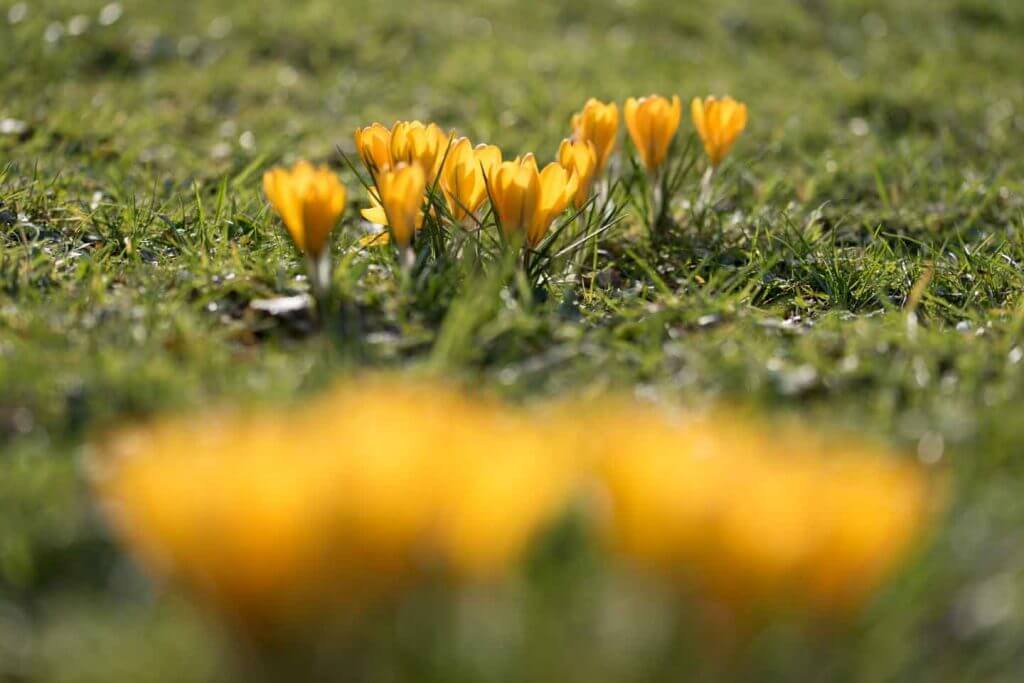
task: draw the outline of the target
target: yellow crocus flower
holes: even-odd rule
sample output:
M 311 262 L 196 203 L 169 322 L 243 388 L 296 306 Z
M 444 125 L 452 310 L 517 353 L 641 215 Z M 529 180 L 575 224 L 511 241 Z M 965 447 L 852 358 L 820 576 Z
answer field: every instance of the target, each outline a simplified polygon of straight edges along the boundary
M 389 227 L 392 238 L 399 247 L 405 248 L 410 246 L 415 232 L 422 227 L 424 218 L 423 207 L 425 199 L 426 177 L 422 166 L 400 163 L 392 169 L 378 175 L 377 184 L 380 202 L 373 198 L 374 208 L 363 211 L 364 218 L 376 223 L 385 224 Z
M 558 161 L 565 169 L 576 176 L 578 185 L 574 200 L 577 209 L 582 209 L 590 197 L 593 181 L 598 170 L 598 157 L 593 143 L 589 141 L 579 141 L 563 140 L 559 148 Z
M 639 99 L 631 98 L 625 103 L 624 112 L 627 126 L 632 140 L 648 172 L 653 173 L 661 167 L 665 160 L 670 146 L 680 124 L 682 110 L 679 96 L 674 96 L 671 101 L 661 96 L 653 95 Z
M 489 179 L 491 196 L 494 203 L 494 210 L 506 235 L 527 232 L 537 208 L 540 193 L 539 176 L 535 161 L 532 156 L 528 156 L 528 161 L 521 158 L 511 161 L 503 162 Z
M 735 142 L 745 129 L 748 115 L 746 104 L 737 101 L 730 97 L 720 99 L 710 96 L 705 99 L 694 98 L 691 105 L 691 115 L 695 126 L 713 167 L 717 167 L 727 155 Z
M 528 244 L 532 247 L 539 243 L 555 218 L 564 212 L 576 194 L 579 183 L 579 179 L 556 162 L 547 165 L 539 174 L 540 184 L 540 199 L 536 215 L 528 233 Z
M 344 209 L 347 197 L 346 188 L 326 166 L 316 167 L 305 161 L 300 161 L 290 169 L 276 168 L 267 171 L 263 178 L 264 191 L 275 210 L 281 217 L 293 241 L 299 250 L 316 262 L 324 254 L 329 237 Z
M 391 159 L 394 164 L 402 163 L 419 165 L 425 173 L 428 184 L 432 184 L 437 177 L 448 146 L 449 138 L 440 127 L 433 123 L 425 124 L 419 121 L 401 121 L 395 123 L 391 131 L 390 145 Z
M 494 145 L 479 144 L 473 149 L 477 164 L 481 167 L 484 174 L 488 179 L 494 173 L 503 161 L 503 155 L 501 149 Z
M 503 230 L 507 236 L 521 234 L 525 236 L 527 246 L 534 247 L 540 243 L 555 217 L 564 211 L 576 193 L 579 179 L 557 163 L 550 164 L 541 172 L 532 153 L 512 161 L 503 163 L 495 170 L 490 186 L 491 195 Z
M 489 174 L 496 165 L 501 163 L 501 152 L 497 147 L 483 145 L 473 148 L 469 140 L 463 137 L 455 141 L 452 145 L 442 171 L 440 182 L 452 214 L 456 221 L 461 221 L 477 211 L 487 196 L 485 181 L 485 173 Z
M 593 143 L 597 158 L 597 167 L 595 175 L 600 175 L 605 169 L 609 159 L 615 148 L 619 125 L 619 110 L 617 104 L 613 103 L 606 104 L 592 97 L 586 103 L 581 111 L 573 115 L 571 123 L 574 140 Z
M 374 176 L 379 172 L 390 170 L 392 165 L 391 150 L 391 131 L 378 122 L 364 128 L 357 128 L 354 134 L 355 146 L 367 170 Z

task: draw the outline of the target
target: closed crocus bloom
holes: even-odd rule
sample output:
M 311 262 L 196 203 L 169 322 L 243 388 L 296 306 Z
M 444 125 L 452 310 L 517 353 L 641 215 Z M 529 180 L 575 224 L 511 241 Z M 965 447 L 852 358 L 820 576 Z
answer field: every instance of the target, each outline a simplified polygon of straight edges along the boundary
M 364 164 L 373 175 L 380 171 L 389 170 L 392 165 L 391 154 L 391 131 L 379 123 L 375 123 L 367 127 L 355 129 L 354 137 L 356 148 Z
M 679 126 L 682 112 L 680 99 L 675 95 L 670 102 L 666 97 L 654 95 L 638 99 L 631 98 L 625 103 L 624 114 L 630 135 L 647 170 L 652 173 L 658 170 L 665 161 L 669 148 Z
M 438 125 L 431 123 L 426 125 L 419 121 L 401 121 L 394 124 L 391 133 L 391 158 L 394 163 L 403 163 L 420 166 L 424 171 L 428 182 L 433 183 L 439 173 L 448 145 L 448 137 Z
M 297 163 L 292 169 L 275 168 L 265 173 L 263 180 L 264 192 L 276 211 L 281 217 L 292 239 L 299 250 L 314 260 L 318 260 L 325 250 L 328 238 L 344 209 L 347 196 L 346 190 L 335 174 L 324 166 L 317 168 L 305 161 Z
M 481 168 L 486 177 L 490 178 L 503 161 L 503 156 L 500 148 L 494 145 L 479 144 L 474 149 L 474 153 L 477 163 Z
M 573 138 L 578 141 L 591 142 L 594 146 L 597 158 L 597 167 L 596 174 L 602 173 L 616 145 L 619 123 L 619 113 L 618 106 L 614 103 L 606 104 L 592 98 L 587 102 L 582 110 L 572 117 Z
M 691 114 L 694 124 L 713 167 L 717 167 L 728 154 L 736 140 L 741 135 L 747 124 L 747 106 L 729 97 L 720 99 L 710 96 L 705 99 L 695 98 L 691 105 Z
M 540 242 L 556 217 L 565 211 L 576 194 L 579 186 L 579 180 L 577 176 L 564 168 L 561 164 L 552 162 L 545 167 L 540 173 L 540 199 L 535 216 L 527 236 L 529 246 L 534 247 Z
M 457 221 L 461 221 L 478 209 L 486 197 L 486 188 L 484 176 L 487 159 L 491 154 L 489 150 L 498 148 L 483 148 L 480 153 L 486 158 L 482 160 L 467 138 L 459 138 L 452 145 L 443 169 L 440 182 L 452 214 Z M 500 164 L 500 150 L 498 159 Z
M 564 211 L 575 194 L 578 186 L 577 179 L 557 163 L 550 164 L 541 172 L 532 153 L 514 161 L 502 163 L 496 170 L 491 182 L 491 195 L 504 232 L 508 235 L 520 233 L 525 235 L 527 246 L 534 247 L 540 242 L 554 218 Z
M 537 166 L 531 154 L 526 159 L 520 158 L 500 164 L 489 178 L 491 199 L 505 235 L 527 232 L 539 200 L 540 190 L 540 181 Z
M 559 149 L 558 162 L 568 171 L 576 176 L 578 184 L 574 200 L 577 209 L 582 209 L 590 196 L 593 181 L 598 169 L 598 158 L 593 144 L 589 141 L 577 141 L 563 140 Z
M 404 248 L 409 246 L 416 231 L 422 226 L 426 184 L 426 178 L 423 168 L 418 165 L 399 164 L 392 170 L 379 174 L 377 189 L 380 196 L 380 212 L 370 218 L 364 213 L 368 220 L 381 217 L 391 230 L 392 238 L 398 246 Z

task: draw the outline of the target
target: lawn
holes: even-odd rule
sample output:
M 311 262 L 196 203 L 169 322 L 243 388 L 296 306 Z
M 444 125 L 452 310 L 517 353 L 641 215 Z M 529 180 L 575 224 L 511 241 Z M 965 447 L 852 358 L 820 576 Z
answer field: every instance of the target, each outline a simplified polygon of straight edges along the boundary
M 1012 681 L 1024 670 L 1024 344 L 1024 81 L 1021 76 L 1024 5 L 1015 0 L 690 0 L 580 0 L 522 4 L 505 0 L 353 1 L 210 0 L 200 3 L 82 0 L 0 1 L 0 544 L 0 681 L 233 681 L 235 656 L 223 627 L 177 592 L 161 590 L 144 578 L 115 543 L 89 495 L 94 438 L 110 428 L 158 414 L 195 414 L 223 404 L 282 408 L 366 369 L 439 373 L 514 403 L 612 391 L 699 407 L 724 402 L 738 411 L 803 420 L 828 433 L 854 433 L 892 446 L 943 481 L 945 509 L 915 556 L 860 613 L 841 624 L 774 619 L 728 655 L 703 647 L 699 621 L 660 629 L 664 615 L 641 597 L 604 607 L 652 633 L 587 626 L 592 594 L 612 580 L 588 543 L 568 530 L 536 552 L 519 583 L 497 595 L 466 600 L 466 626 L 435 632 L 419 621 L 380 627 L 363 652 L 367 680 L 707 680 Z M 543 164 L 553 159 L 573 113 L 590 97 L 619 101 L 653 92 L 671 95 L 731 94 L 749 104 L 750 124 L 717 177 L 717 202 L 698 219 L 680 219 L 667 238 L 653 242 L 635 216 L 603 236 L 597 270 L 581 287 L 554 286 L 546 297 L 500 296 L 481 306 L 479 293 L 443 277 L 426 278 L 412 291 L 393 277 L 385 253 L 355 249 L 367 196 L 339 152 L 354 155 L 353 129 L 378 120 L 425 119 L 505 150 L 506 159 L 532 150 Z M 349 188 L 349 207 L 334 244 L 337 315 L 318 322 L 308 311 L 273 316 L 252 302 L 306 292 L 303 263 L 267 203 L 259 180 L 267 168 L 301 159 L 332 165 Z M 473 614 L 507 602 L 527 612 L 528 636 L 506 639 L 505 621 Z M 682 140 L 694 137 L 684 114 Z

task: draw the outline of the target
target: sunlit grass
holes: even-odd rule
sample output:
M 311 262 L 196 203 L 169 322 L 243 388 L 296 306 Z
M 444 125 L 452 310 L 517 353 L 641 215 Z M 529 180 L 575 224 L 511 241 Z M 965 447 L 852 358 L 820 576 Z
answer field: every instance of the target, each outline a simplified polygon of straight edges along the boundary
M 87 498 L 88 441 L 109 428 L 171 412 L 192 415 L 220 405 L 283 412 L 356 368 L 424 365 L 518 403 L 567 393 L 599 396 L 609 389 L 698 407 L 724 398 L 770 420 L 795 415 L 827 434 L 840 427 L 879 440 L 947 481 L 950 506 L 928 546 L 846 627 L 807 632 L 776 622 L 743 643 L 717 642 L 740 671 L 714 671 L 698 637 L 721 627 L 662 609 L 678 597 L 610 571 L 599 543 L 572 515 L 523 561 L 523 581 L 466 596 L 446 614 L 428 588 L 394 622 L 382 618 L 353 649 L 378 680 L 676 680 L 690 673 L 775 680 L 1012 679 L 1016 674 L 1024 626 L 1015 611 L 1024 561 L 1012 542 L 1024 521 L 1021 490 L 1022 312 L 1024 84 L 1018 76 L 1024 9 L 1011 2 L 908 0 L 904 2 L 614 2 L 506 3 L 499 0 L 359 3 L 317 1 L 286 7 L 215 0 L 198 4 L 57 0 L 2 5 L 0 150 L 0 677 L 16 680 L 205 680 L 220 678 L 223 636 L 202 613 L 152 589 L 116 547 Z M 521 278 L 495 242 L 483 241 L 484 273 L 462 260 L 424 258 L 403 280 L 393 245 L 359 247 L 370 197 L 337 151 L 360 163 L 351 131 L 369 122 L 420 119 L 503 149 L 507 160 L 533 151 L 541 168 L 553 160 L 587 98 L 618 103 L 653 92 L 682 97 L 729 92 L 750 106 L 749 124 L 702 194 L 707 154 L 685 111 L 668 181 L 677 203 L 663 221 L 646 174 L 627 141 L 597 180 L 584 222 L 622 206 L 616 224 L 575 253 L 555 255 L 582 230 L 571 209 L 552 226 L 554 265 Z M 303 159 L 328 166 L 349 189 L 344 217 L 333 234 L 330 315 L 313 316 L 307 266 L 258 186 L 263 170 Z M 439 186 L 432 203 L 439 213 L 457 213 Z M 449 641 L 423 613 L 447 619 Z M 668 642 L 628 636 L 670 632 Z

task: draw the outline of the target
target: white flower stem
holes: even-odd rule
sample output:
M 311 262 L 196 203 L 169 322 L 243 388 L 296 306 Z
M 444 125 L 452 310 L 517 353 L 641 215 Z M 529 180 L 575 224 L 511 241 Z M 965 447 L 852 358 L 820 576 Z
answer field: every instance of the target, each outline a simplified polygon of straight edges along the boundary
M 307 259 L 307 267 L 312 290 L 314 298 L 319 302 L 330 292 L 331 286 L 332 263 L 330 257 L 329 250 L 325 249 L 317 256 L 308 255 Z
M 701 183 L 701 188 L 697 203 L 696 210 L 701 213 L 708 208 L 712 200 L 713 186 L 713 180 L 717 169 L 711 164 L 703 175 Z
M 659 221 L 662 216 L 665 200 L 662 184 L 662 175 L 660 171 L 656 171 L 648 175 L 651 191 L 650 214 L 650 231 L 653 235 L 657 230 Z

